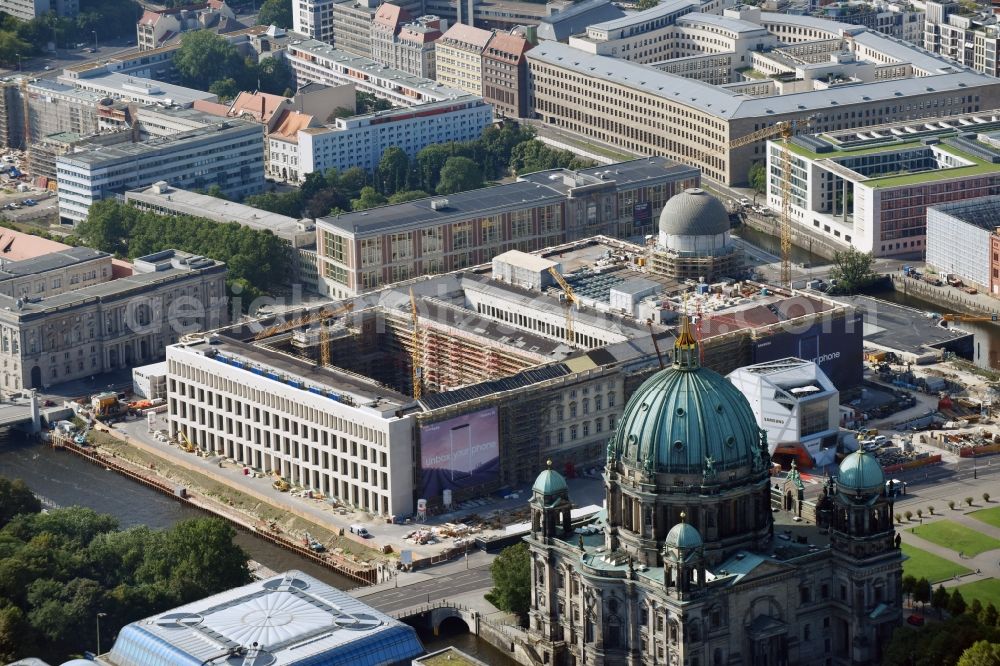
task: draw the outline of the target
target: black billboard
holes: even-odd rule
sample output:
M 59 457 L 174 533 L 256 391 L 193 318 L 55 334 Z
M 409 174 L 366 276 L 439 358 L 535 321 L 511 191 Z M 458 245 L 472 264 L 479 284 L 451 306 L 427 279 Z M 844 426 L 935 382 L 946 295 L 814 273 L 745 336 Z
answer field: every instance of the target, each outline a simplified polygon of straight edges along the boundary
M 863 373 L 863 326 L 861 313 L 854 313 L 846 317 L 824 317 L 806 328 L 790 324 L 786 329 L 756 341 L 753 350 L 753 363 L 761 363 L 791 357 L 817 362 L 820 368 L 841 391 L 861 384 Z

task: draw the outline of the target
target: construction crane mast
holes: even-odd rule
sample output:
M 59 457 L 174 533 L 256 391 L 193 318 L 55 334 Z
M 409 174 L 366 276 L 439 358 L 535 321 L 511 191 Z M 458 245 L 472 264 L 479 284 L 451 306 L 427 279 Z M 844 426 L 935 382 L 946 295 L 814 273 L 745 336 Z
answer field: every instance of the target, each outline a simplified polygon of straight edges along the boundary
M 788 148 L 788 139 L 793 136 L 798 125 L 808 127 L 813 117 L 799 119 L 780 121 L 774 125 L 733 140 L 728 145 L 731 150 L 752 144 L 758 141 L 781 136 L 782 176 L 780 189 L 781 197 L 780 236 L 781 259 L 780 284 L 787 288 L 791 288 L 791 189 L 792 167 L 791 153 Z
M 410 304 L 413 328 L 413 343 L 411 353 L 412 379 L 412 390 L 414 399 L 419 400 L 422 396 L 422 376 L 423 372 L 422 363 L 422 354 L 418 313 L 415 296 L 412 287 L 409 291 L 410 299 Z
M 575 342 L 574 322 L 573 321 L 572 308 L 574 304 L 578 304 L 578 300 L 572 288 L 561 274 L 553 267 L 549 267 L 548 271 L 553 277 L 563 292 L 565 297 L 564 305 L 565 315 L 565 338 L 568 345 L 573 346 Z

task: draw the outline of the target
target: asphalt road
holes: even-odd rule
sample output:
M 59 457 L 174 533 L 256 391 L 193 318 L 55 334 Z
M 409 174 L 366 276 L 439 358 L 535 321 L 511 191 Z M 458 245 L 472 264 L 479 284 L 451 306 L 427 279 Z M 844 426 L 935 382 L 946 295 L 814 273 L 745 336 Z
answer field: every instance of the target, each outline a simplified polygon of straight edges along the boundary
M 389 589 L 364 596 L 361 600 L 381 611 L 387 613 L 428 603 L 445 598 L 479 590 L 485 591 L 492 587 L 492 580 L 489 566 L 480 566 L 466 570 L 460 570 L 453 573 L 443 573 L 431 579 L 410 584 L 403 587 Z

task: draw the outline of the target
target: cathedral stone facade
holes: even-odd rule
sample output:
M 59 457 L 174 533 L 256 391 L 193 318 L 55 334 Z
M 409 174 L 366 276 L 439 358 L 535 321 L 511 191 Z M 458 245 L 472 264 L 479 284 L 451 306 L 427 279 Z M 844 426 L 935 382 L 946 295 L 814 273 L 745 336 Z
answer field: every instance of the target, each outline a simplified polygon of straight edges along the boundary
M 557 666 L 778 666 L 802 664 L 841 666 L 875 665 L 901 617 L 901 553 L 892 522 L 892 500 L 877 460 L 862 451 L 847 456 L 817 502 L 817 524 L 809 524 L 790 511 L 772 510 L 770 465 L 766 437 L 757 425 L 747 400 L 724 377 L 698 365 L 698 348 L 686 319 L 675 345 L 673 365 L 650 378 L 633 394 L 609 443 L 605 473 L 606 504 L 593 527 L 573 529 L 570 519 L 571 502 L 564 478 L 552 469 L 543 470 L 533 488 L 530 546 L 533 593 L 529 632 L 539 663 Z

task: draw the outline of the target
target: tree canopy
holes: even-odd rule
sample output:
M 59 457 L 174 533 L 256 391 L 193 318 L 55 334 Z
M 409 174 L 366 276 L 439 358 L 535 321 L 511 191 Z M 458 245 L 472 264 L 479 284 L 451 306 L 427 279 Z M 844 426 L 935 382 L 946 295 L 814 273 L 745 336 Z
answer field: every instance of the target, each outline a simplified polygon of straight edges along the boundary
M 1000 665 L 1000 643 L 992 642 L 982 640 L 975 643 L 964 651 L 957 663 L 957 666 L 996 666 Z
M 987 626 L 968 613 L 941 622 L 929 623 L 917 631 L 905 626 L 897 628 L 885 650 L 881 666 L 953 666 L 958 663 L 964 652 L 981 640 L 996 644 L 1000 639 L 1000 629 L 993 626 Z M 973 657 L 977 657 L 979 653 L 978 649 Z M 977 666 L 980 662 L 970 662 Z
M 242 90 L 255 90 L 280 95 L 285 94 L 293 83 L 293 73 L 285 61 L 274 57 L 262 58 L 259 63 L 250 58 L 243 58 L 234 45 L 221 36 L 209 30 L 199 30 L 186 33 L 182 36 L 181 45 L 174 56 L 173 64 L 183 84 L 196 89 L 209 91 L 225 99 L 230 99 Z
M 483 176 L 477 164 L 471 159 L 467 157 L 455 156 L 447 159 L 441 170 L 436 192 L 440 194 L 447 194 L 466 191 L 482 187 L 483 183 Z
M 270 291 L 274 285 L 288 283 L 291 278 L 291 259 L 287 243 L 270 232 L 242 226 L 236 223 L 221 223 L 198 217 L 171 215 L 166 216 L 139 210 L 129 205 L 110 199 L 97 202 L 90 208 L 87 219 L 78 226 L 77 235 L 87 246 L 130 259 L 167 249 L 176 249 L 199 254 L 227 263 L 230 286 L 237 283 L 243 287 L 244 302 L 248 303 L 256 296 Z
M 273 25 L 290 30 L 293 26 L 293 12 L 291 0 L 266 0 L 260 7 L 257 18 L 257 25 Z
M 759 161 L 752 164 L 748 172 L 748 181 L 750 185 L 758 194 L 762 194 L 766 191 L 767 183 L 767 177 L 766 162 Z
M 527 616 L 530 606 L 531 587 L 530 572 L 530 553 L 526 543 L 522 542 L 506 548 L 500 553 L 491 565 L 491 571 L 494 587 L 485 597 L 488 601 L 501 610 L 517 614 L 523 621 Z
M 95 619 L 98 612 L 106 614 L 100 625 L 102 645 L 108 645 L 121 627 L 127 623 L 249 582 L 248 555 L 233 542 L 234 528 L 217 519 L 200 518 L 183 522 L 166 531 L 155 531 L 143 526 L 120 531 L 116 519 L 81 507 L 55 509 L 42 515 L 39 503 L 25 500 L 23 482 L 0 479 L 0 499 L 6 500 L 12 488 L 18 489 L 20 511 L 13 514 L 5 500 L 0 505 L 0 663 L 35 655 L 55 664 L 95 646 Z
M 830 274 L 831 279 L 835 280 L 835 284 L 830 290 L 835 293 L 850 294 L 858 292 L 869 286 L 877 280 L 878 276 L 874 269 L 874 256 L 870 253 L 862 252 L 853 247 L 834 253 L 834 265 Z

